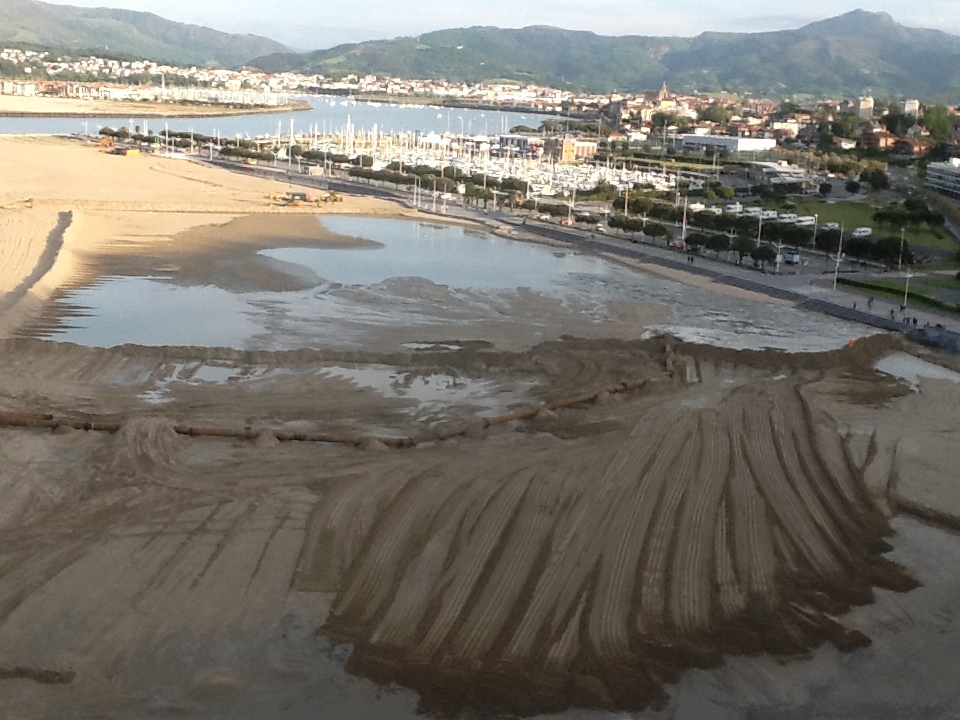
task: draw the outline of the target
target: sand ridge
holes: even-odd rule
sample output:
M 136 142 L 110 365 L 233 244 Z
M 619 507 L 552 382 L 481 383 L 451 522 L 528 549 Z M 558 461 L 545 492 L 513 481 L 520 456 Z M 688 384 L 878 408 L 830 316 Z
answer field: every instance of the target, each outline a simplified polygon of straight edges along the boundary
M 869 640 L 837 623 L 845 608 L 871 601 L 873 586 L 910 589 L 908 574 L 882 557 L 888 525 L 863 478 L 872 464 L 823 405 L 820 385 L 831 382 L 864 389 L 873 404 L 900 401 L 903 386 L 872 371 L 872 361 L 901 341 L 880 335 L 841 351 L 805 354 L 727 351 L 660 340 L 624 342 L 565 339 L 515 353 L 477 345 L 462 350 L 377 354 L 324 351 L 244 352 L 226 349 L 125 347 L 102 350 L 31 340 L 4 340 L 0 404 L 5 409 L 112 415 L 121 427 L 115 434 L 19 429 L 0 430 L 3 556 L 0 574 L 0 666 L 76 673 L 67 695 L 86 708 L 97 708 L 108 671 L 126 692 L 145 692 L 146 676 L 176 684 L 207 671 L 202 653 L 178 656 L 175 669 L 156 649 L 183 632 L 222 641 L 250 631 L 273 632 L 287 602 L 301 597 L 321 634 L 354 644 L 347 667 L 370 678 L 415 687 L 428 707 L 448 713 L 466 707 L 527 713 L 579 705 L 624 709 L 663 703 L 665 687 L 689 667 L 715 664 L 727 653 L 802 655 L 827 640 L 848 651 Z M 457 366 L 466 374 L 536 377 L 540 398 L 607 386 L 612 379 L 646 379 L 641 390 L 583 408 L 544 413 L 521 425 L 479 429 L 463 438 L 409 450 L 252 443 L 178 436 L 172 428 L 183 421 L 329 431 L 390 426 L 396 432 L 415 432 L 402 404 L 310 369 L 349 361 L 429 370 Z M 172 385 L 166 402 L 155 406 L 143 394 L 176 365 L 186 362 L 227 363 L 246 372 L 230 383 Z M 46 644 L 44 631 L 63 611 L 70 602 L 68 642 Z M 97 580 L 69 593 L 83 576 Z

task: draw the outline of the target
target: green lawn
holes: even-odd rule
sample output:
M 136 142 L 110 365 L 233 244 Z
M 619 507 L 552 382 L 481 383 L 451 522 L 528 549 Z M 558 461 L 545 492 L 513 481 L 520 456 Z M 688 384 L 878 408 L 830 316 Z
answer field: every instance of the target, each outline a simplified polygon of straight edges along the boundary
M 915 279 L 920 285 L 955 290 L 960 290 L 960 281 L 955 277 L 940 275 L 916 277 Z
M 872 227 L 875 237 L 888 236 L 899 237 L 899 228 L 881 227 L 873 220 L 873 214 L 877 208 L 865 203 L 842 201 L 831 203 L 812 197 L 790 198 L 798 215 L 818 215 L 819 227 L 828 222 L 842 223 L 845 235 L 858 227 Z M 926 226 L 906 228 L 905 238 L 911 246 L 923 246 L 946 251 L 959 250 L 960 246 L 945 229 L 932 229 Z
M 921 267 L 924 271 L 947 270 L 960 271 L 960 262 L 954 261 L 944 261 L 942 262 L 934 262 L 926 263 Z
M 903 282 L 884 280 L 871 280 L 867 282 L 859 281 L 846 278 L 839 278 L 838 283 L 858 290 L 864 294 L 888 298 L 899 302 L 903 301 L 905 286 Z M 935 296 L 933 292 L 925 293 L 923 287 L 917 287 L 915 283 L 911 283 L 908 298 L 908 304 L 925 307 L 932 310 L 954 314 L 960 314 L 960 306 L 955 306 Z

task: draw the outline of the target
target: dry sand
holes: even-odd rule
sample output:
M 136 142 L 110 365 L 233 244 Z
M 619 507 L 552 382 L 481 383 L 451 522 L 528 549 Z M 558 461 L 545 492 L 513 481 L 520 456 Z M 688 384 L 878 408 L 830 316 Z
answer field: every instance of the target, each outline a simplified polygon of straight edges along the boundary
M 532 713 L 578 705 L 620 710 L 660 705 L 688 668 L 717 665 L 726 656 L 804 657 L 826 642 L 846 653 L 869 644 L 870 624 L 844 620 L 851 606 L 870 604 L 878 586 L 904 592 L 915 586 L 908 569 L 886 559 L 888 523 L 902 493 L 929 504 L 953 492 L 957 389 L 922 380 L 918 394 L 873 368 L 880 356 L 905 347 L 897 337 L 876 336 L 839 351 L 807 354 L 734 351 L 655 340 L 563 339 L 513 351 L 470 342 L 458 350 L 245 352 L 226 348 L 90 348 L 30 339 L 0 339 L 0 411 L 48 413 L 82 424 L 95 415 L 119 425 L 114 433 L 0 427 L 0 713 L 7 717 L 225 717 L 239 713 L 315 717 L 317 712 L 288 706 L 290 687 L 304 688 L 351 712 L 338 717 L 409 717 L 418 700 L 404 690 L 385 700 L 367 680 L 345 680 L 339 666 L 392 687 L 414 688 L 426 708 L 451 713 L 464 709 Z M 236 286 L 284 284 L 290 279 L 218 264 L 228 250 L 240 259 L 282 211 L 267 206 L 266 193 L 282 186 L 176 161 L 108 156 L 75 144 L 4 140 L 0 143 L 1 319 L 7 332 L 38 313 L 53 291 L 121 263 L 155 262 L 160 256 Z M 409 402 L 376 394 L 324 369 L 349 364 L 417 373 L 445 372 L 534 386 L 521 405 L 595 392 L 628 379 L 640 389 L 575 408 L 540 412 L 530 421 L 487 427 L 462 406 L 428 422 L 411 420 Z M 177 425 L 406 437 L 454 425 L 467 431 L 456 439 L 397 451 L 372 441 L 351 445 L 282 443 L 266 432 L 254 441 L 183 437 Z M 350 198 L 319 212 L 396 213 L 394 205 Z M 351 243 L 295 219 L 282 230 L 311 242 Z M 228 382 L 194 382 L 205 367 L 231 371 Z M 353 653 L 324 639 L 352 644 Z M 922 475 L 910 466 L 923 457 Z
M 396 216 L 404 213 L 397 205 L 370 198 L 353 197 L 317 207 L 281 208 L 270 205 L 269 192 L 299 189 L 280 181 L 270 181 L 208 168 L 190 162 L 151 156 L 119 157 L 75 141 L 44 138 L 2 138 L 0 146 L 0 230 L 4 231 L 0 251 L 0 336 L 37 315 L 55 290 L 91 279 L 90 264 L 119 254 L 129 256 L 153 252 L 165 244 L 173 257 L 183 248 L 174 246 L 174 239 L 192 229 L 222 225 L 243 216 L 261 214 L 286 217 L 284 235 L 322 241 L 334 239 L 311 218 L 330 213 Z M 189 247 L 209 247 L 217 242 L 215 231 L 201 230 Z M 251 220 L 248 238 L 270 226 L 270 220 Z M 289 216 L 304 215 L 299 225 Z

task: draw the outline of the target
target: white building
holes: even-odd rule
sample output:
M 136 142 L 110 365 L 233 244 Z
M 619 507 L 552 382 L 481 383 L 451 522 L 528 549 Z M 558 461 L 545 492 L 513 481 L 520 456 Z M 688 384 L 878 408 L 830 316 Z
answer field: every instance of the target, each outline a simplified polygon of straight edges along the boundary
M 731 136 L 717 136 L 707 135 L 686 134 L 678 136 L 678 142 L 683 150 L 694 150 L 709 149 L 725 150 L 729 152 L 766 152 L 775 149 L 777 144 L 775 139 L 769 138 L 754 138 Z
M 860 97 L 855 104 L 856 113 L 860 118 L 867 119 L 872 118 L 874 110 L 874 99 L 871 95 L 864 97 Z
M 930 163 L 927 168 L 927 172 L 925 184 L 927 188 L 931 189 L 954 198 L 960 199 L 960 158 L 953 158 L 946 162 Z
M 916 99 L 908 99 L 903 102 L 902 110 L 904 115 L 918 116 L 920 108 L 920 101 Z

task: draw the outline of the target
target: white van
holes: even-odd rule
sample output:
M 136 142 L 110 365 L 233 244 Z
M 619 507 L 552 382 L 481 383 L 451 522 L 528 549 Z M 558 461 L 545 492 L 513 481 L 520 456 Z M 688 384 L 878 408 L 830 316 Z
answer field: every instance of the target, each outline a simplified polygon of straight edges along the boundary
M 724 212 L 731 214 L 738 214 L 742 212 L 744 208 L 740 202 L 736 203 L 728 204 L 725 208 Z
M 795 225 L 799 227 L 813 227 L 816 223 L 816 218 L 813 216 L 800 216 L 795 220 Z
M 791 213 L 784 213 L 777 216 L 777 221 L 783 224 L 795 224 L 798 219 L 798 215 Z
M 766 220 L 777 220 L 778 215 L 777 211 L 771 210 L 762 210 L 760 215 L 761 219 Z

